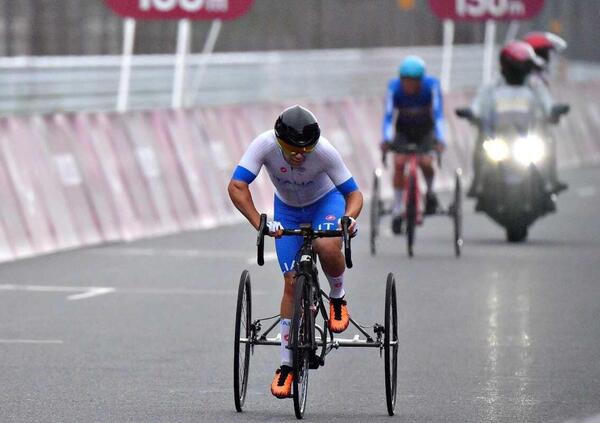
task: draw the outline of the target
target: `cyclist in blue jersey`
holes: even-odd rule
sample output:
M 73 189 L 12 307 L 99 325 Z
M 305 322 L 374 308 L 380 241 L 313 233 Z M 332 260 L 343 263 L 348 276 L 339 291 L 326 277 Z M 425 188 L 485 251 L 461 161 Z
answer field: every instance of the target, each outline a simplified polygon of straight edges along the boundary
M 264 132 L 252 141 L 234 172 L 228 188 L 231 201 L 257 230 L 261 217 L 253 202 L 249 186 L 264 165 L 275 188 L 274 209 L 274 219 L 267 222 L 270 234 L 276 237 L 275 243 L 277 256 L 284 278 L 284 291 L 280 308 L 281 320 L 281 367 L 277 369 L 271 387 L 272 394 L 280 399 L 290 397 L 293 377 L 291 350 L 287 348 L 293 311 L 294 283 L 296 255 L 302 243 L 302 237 L 281 237 L 283 228 L 296 229 L 303 223 L 311 223 L 313 227 L 322 230 L 332 230 L 338 228 L 341 217 L 348 216 L 352 222 L 349 228 L 351 234 L 355 235 L 357 228 L 355 220 L 362 210 L 363 197 L 350 172 L 338 152 L 325 137 L 321 136 L 318 122 L 311 112 L 300 106 L 293 106 L 283 111 L 276 121 L 274 129 Z M 345 299 L 344 279 L 345 263 L 341 250 L 342 242 L 340 238 L 321 238 L 313 242 L 324 273 L 330 285 L 330 314 L 328 323 L 332 332 L 340 333 L 349 326 L 349 316 Z
M 416 56 L 407 56 L 400 65 L 398 77 L 389 81 L 383 120 L 383 139 L 381 146 L 384 155 L 390 151 L 395 152 L 394 163 L 395 168 L 393 177 L 394 195 L 394 200 L 392 212 L 392 231 L 397 234 L 402 232 L 402 202 L 405 182 L 404 177 L 404 167 L 407 161 L 407 145 L 412 144 L 417 144 L 419 154 L 419 164 L 425 178 L 427 187 L 425 212 L 428 214 L 435 213 L 438 207 L 438 201 L 433 189 L 433 182 L 435 173 L 433 164 L 434 152 L 442 153 L 446 145 L 444 134 L 443 111 L 442 96 L 438 79 L 426 74 L 424 61 Z M 395 128 L 393 123 L 395 113 Z

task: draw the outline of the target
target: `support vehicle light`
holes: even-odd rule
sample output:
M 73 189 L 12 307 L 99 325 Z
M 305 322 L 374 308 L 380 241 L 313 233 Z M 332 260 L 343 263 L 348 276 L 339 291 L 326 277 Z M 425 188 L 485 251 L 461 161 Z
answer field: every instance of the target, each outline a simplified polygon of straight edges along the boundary
M 525 166 L 538 163 L 545 157 L 545 145 L 543 140 L 538 135 L 531 134 L 526 137 L 519 138 L 514 142 L 512 150 L 514 158 L 517 162 Z
M 507 159 L 510 154 L 510 150 L 508 145 L 506 141 L 498 138 L 490 139 L 483 142 L 483 148 L 487 156 L 491 161 L 495 162 L 499 162 Z

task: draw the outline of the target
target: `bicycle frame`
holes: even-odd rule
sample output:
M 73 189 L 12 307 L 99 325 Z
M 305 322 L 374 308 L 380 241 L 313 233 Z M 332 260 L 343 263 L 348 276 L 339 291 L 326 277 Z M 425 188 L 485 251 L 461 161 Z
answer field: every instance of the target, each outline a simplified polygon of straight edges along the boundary
M 417 223 L 422 222 L 423 217 L 423 213 L 420 206 L 421 198 L 419 183 L 419 153 L 415 150 L 408 153 L 408 171 L 404 174 L 405 182 L 405 187 L 403 195 L 403 202 L 407 207 L 409 203 L 410 188 L 409 184 L 411 179 L 414 181 L 415 187 L 415 197 L 414 201 L 416 214 L 415 218 Z M 408 210 L 404 213 L 407 214 Z
M 325 231 L 313 230 L 310 225 L 302 226 L 298 229 L 287 229 L 283 230 L 283 236 L 303 236 L 303 243 L 299 251 L 300 260 L 297 262 L 295 279 L 304 275 L 307 284 L 304 298 L 317 300 L 317 310 L 326 322 L 329 318 L 322 298 L 329 300 L 328 296 L 319 286 L 315 252 L 313 246 L 313 239 L 328 237 L 342 237 L 344 241 L 345 260 L 348 268 L 352 267 L 350 239 L 347 229 L 349 221 L 342 221 L 342 230 L 331 230 Z M 311 337 L 312 348 L 322 348 L 321 359 L 333 350 L 342 347 L 374 347 L 383 349 L 383 326 L 378 324 L 374 325 L 373 329 L 376 335 L 375 339 L 364 330 L 357 322 L 350 318 L 350 323 L 367 339 L 361 339 L 356 335 L 350 339 L 334 338 L 333 334 L 326 325 L 322 328 L 315 324 L 316 330 L 320 332 L 320 337 L 313 333 Z M 268 337 L 271 331 L 277 327 L 281 317 L 274 316 L 278 318 L 259 336 L 262 328 L 261 321 L 270 319 L 258 319 L 251 324 L 251 339 L 241 338 L 240 341 L 244 343 L 250 343 L 252 347 L 256 345 L 267 345 L 278 346 L 282 343 L 280 336 L 274 337 Z M 266 215 L 262 214 L 257 241 L 258 265 L 264 265 L 264 237 L 266 233 Z

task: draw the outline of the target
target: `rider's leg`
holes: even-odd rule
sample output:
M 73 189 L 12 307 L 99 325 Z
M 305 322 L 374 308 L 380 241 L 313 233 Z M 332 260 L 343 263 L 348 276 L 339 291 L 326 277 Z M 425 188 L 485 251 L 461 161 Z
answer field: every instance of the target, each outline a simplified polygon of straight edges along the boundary
M 344 286 L 344 281 L 345 261 L 341 249 L 342 244 L 340 238 L 323 238 L 315 241 L 315 249 L 318 255 L 321 266 L 330 284 L 330 304 L 329 327 L 332 332 L 337 333 L 343 332 L 349 326 L 349 314 L 347 308 L 347 304 L 344 298 L 345 293 Z
M 407 159 L 407 156 L 404 154 L 395 154 L 394 161 L 393 188 L 394 186 L 394 202 L 392 212 L 392 217 L 400 216 L 402 212 L 402 206 L 403 194 L 405 186 L 404 170 Z
M 552 185 L 552 190 L 554 193 L 558 193 L 568 188 L 568 184 L 563 182 L 558 179 L 557 160 L 557 151 L 556 140 L 554 136 L 549 136 L 548 139 L 549 155 L 548 159 L 549 173 L 549 179 Z
M 399 235 L 402 231 L 402 203 L 404 194 L 405 182 L 404 171 L 407 159 L 405 154 L 397 153 L 394 158 L 394 173 L 393 177 L 394 197 L 394 201 L 392 211 L 392 232 Z
M 432 193 L 433 181 L 434 181 L 435 171 L 433 165 L 433 159 L 432 155 L 428 154 L 421 154 L 419 157 L 419 165 L 423 173 L 425 181 L 426 181 L 427 193 Z
M 284 275 L 284 291 L 281 302 L 280 309 L 281 320 L 280 321 L 281 345 L 280 349 L 281 363 L 283 365 L 292 365 L 292 359 L 291 350 L 287 346 L 287 342 L 289 338 L 289 333 L 291 324 L 291 320 L 293 316 L 294 300 L 294 280 L 295 272 L 286 272 Z
M 433 164 L 433 156 L 430 154 L 421 154 L 419 157 L 419 165 L 423 173 L 426 184 L 427 191 L 426 195 L 425 214 L 432 214 L 436 212 L 438 208 L 438 201 L 436 196 L 433 190 L 433 184 L 434 180 L 435 172 Z
M 345 260 L 341 250 L 342 244 L 341 238 L 321 238 L 314 241 L 313 245 L 330 286 L 330 314 L 328 323 L 331 330 L 336 333 L 342 332 L 348 327 L 349 319 L 346 302 L 343 298 L 345 294 L 344 283 Z M 321 199 L 315 206 L 312 218 L 312 226 L 322 230 L 332 230 L 338 228 L 338 220 L 344 215 L 346 204 L 344 197 L 339 191 L 335 190 Z
M 291 395 L 292 373 L 291 374 L 292 356 L 291 351 L 288 347 L 289 336 L 294 307 L 294 278 L 295 256 L 302 243 L 301 237 L 283 237 L 275 240 L 275 245 L 278 261 L 284 277 L 284 288 L 280 306 L 280 326 L 281 340 L 280 349 L 281 367 L 277 369 L 271 385 L 271 391 L 273 395 L 279 398 L 286 398 Z M 279 222 L 286 228 L 298 228 L 299 221 L 303 220 L 301 216 L 297 216 L 297 211 L 286 205 L 276 198 L 274 208 L 274 219 Z

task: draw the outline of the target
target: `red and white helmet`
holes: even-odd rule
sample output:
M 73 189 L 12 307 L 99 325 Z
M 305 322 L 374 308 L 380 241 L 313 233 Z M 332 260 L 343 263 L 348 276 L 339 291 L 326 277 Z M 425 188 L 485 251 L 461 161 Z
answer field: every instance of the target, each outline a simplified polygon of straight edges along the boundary
M 528 43 L 521 41 L 511 41 L 504 45 L 500 52 L 500 62 L 502 74 L 509 84 L 521 85 L 534 67 L 542 67 L 545 63 L 543 59 L 539 57 Z
M 523 36 L 522 40 L 530 45 L 538 56 L 542 57 L 547 63 L 550 58 L 550 51 L 562 52 L 567 46 L 567 42 L 559 36 L 550 32 L 534 31 L 536 32 L 529 32 Z

